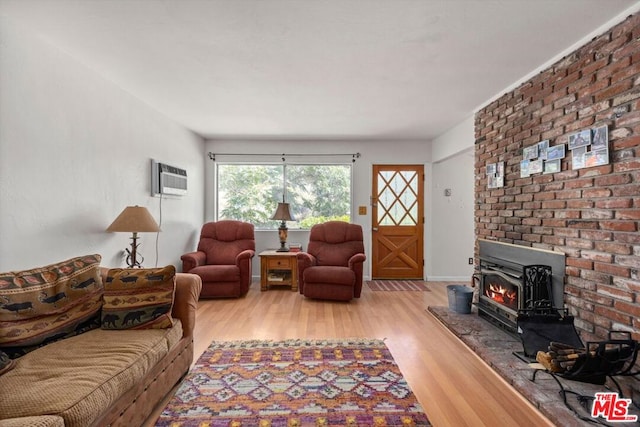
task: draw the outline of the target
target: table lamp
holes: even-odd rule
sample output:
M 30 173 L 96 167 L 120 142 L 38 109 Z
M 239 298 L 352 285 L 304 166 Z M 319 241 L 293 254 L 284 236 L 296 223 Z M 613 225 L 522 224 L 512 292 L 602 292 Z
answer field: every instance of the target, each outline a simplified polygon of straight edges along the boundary
M 133 233 L 132 237 L 131 250 L 127 249 L 127 263 L 130 268 L 136 267 L 141 268 L 141 262 L 137 258 L 138 239 L 137 232 L 157 232 L 161 230 L 158 225 L 147 209 L 148 208 L 137 206 L 127 206 L 107 229 L 108 232 L 129 232 Z
M 280 252 L 289 252 L 289 249 L 286 245 L 288 234 L 288 229 L 285 221 L 290 221 L 294 220 L 291 215 L 289 208 L 289 204 L 284 202 L 284 197 L 283 202 L 279 202 L 276 211 L 271 219 L 274 220 L 280 220 L 281 222 L 280 226 L 278 229 L 280 242 L 281 246 L 275 251 Z

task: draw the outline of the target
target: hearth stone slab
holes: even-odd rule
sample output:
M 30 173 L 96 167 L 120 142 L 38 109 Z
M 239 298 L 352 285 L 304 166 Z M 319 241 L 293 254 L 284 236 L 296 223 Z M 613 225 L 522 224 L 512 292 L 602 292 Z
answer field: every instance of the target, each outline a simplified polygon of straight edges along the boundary
M 447 307 L 429 306 L 426 310 L 432 314 L 482 359 L 486 363 L 538 409 L 555 425 L 565 427 L 581 427 L 587 425 L 595 425 L 582 420 L 566 407 L 559 392 L 560 388 L 550 375 L 544 372 L 538 372 L 535 382 L 531 381 L 534 370 L 512 353 L 523 351 L 520 340 L 495 326 L 477 315 L 477 310 L 474 305 L 471 314 L 463 314 L 452 312 Z M 594 396 L 596 392 L 610 391 L 602 386 L 560 379 L 566 390 L 570 390 L 581 395 Z M 583 417 L 590 418 L 590 408 L 586 409 L 570 394 L 567 394 L 570 405 L 578 411 Z M 638 426 L 638 423 L 615 423 L 617 427 Z M 640 415 L 636 408 L 631 408 L 630 414 Z

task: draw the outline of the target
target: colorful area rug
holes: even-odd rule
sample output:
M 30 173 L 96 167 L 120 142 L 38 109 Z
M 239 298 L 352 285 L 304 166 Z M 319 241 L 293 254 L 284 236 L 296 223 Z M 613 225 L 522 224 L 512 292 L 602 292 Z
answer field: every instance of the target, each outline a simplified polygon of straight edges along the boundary
M 156 426 L 187 427 L 203 426 L 212 427 L 224 426 L 243 427 L 340 426 L 430 426 L 428 418 L 404 379 L 383 341 L 372 339 L 339 340 L 291 340 L 278 342 L 262 341 L 214 342 L 199 359 L 157 421 Z
M 426 285 L 425 281 L 417 280 L 372 280 L 366 282 L 370 289 L 374 291 L 430 291 Z

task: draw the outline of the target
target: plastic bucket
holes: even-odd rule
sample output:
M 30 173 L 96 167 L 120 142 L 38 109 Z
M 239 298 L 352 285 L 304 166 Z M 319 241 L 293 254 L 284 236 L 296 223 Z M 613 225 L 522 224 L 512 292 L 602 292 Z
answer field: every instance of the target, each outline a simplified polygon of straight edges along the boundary
M 471 313 L 471 309 L 474 289 L 464 285 L 448 285 L 447 288 L 449 310 L 457 313 L 466 314 Z

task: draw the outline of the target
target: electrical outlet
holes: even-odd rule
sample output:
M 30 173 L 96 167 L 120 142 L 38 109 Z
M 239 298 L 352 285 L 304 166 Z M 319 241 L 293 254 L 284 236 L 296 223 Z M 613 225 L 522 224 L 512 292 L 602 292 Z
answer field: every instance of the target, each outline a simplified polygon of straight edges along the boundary
M 468 263 L 469 265 L 473 265 L 474 263 L 474 258 L 470 257 L 469 259 L 468 257 Z

